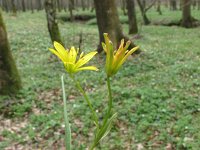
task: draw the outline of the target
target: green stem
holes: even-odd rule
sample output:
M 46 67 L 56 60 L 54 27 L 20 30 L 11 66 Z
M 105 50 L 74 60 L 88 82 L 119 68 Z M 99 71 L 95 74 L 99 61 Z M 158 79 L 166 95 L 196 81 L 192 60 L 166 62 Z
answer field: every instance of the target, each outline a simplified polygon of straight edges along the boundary
M 110 116 L 112 107 L 112 102 L 113 102 L 112 98 L 112 94 L 110 82 L 110 78 L 108 76 L 107 79 L 107 83 L 109 95 L 109 101 L 108 106 L 109 104 L 108 114 L 108 118 Z
M 64 79 L 63 74 L 61 77 L 62 88 L 63 96 L 64 110 L 64 114 L 65 128 L 65 142 L 66 146 L 65 149 L 67 150 L 71 150 L 71 131 L 68 117 L 67 112 L 66 96 L 65 94 Z
M 112 94 L 110 82 L 110 78 L 108 76 L 107 78 L 107 85 L 109 97 L 108 96 L 109 99 L 108 104 L 108 108 L 104 121 L 102 126 L 104 126 L 107 122 L 107 121 L 109 118 L 111 114 L 112 106 L 112 102 L 113 102 L 112 98 Z
M 80 92 L 81 92 L 85 99 L 92 113 L 92 116 L 96 126 L 97 126 L 97 129 L 99 127 L 98 118 L 95 111 L 94 110 L 92 105 L 88 97 L 83 89 L 78 81 L 75 79 L 73 75 L 70 75 L 70 76 L 73 80 L 76 86 Z
M 103 122 L 102 127 L 101 125 L 100 130 L 99 134 L 100 132 L 100 137 L 98 137 L 98 140 L 102 138 L 103 135 L 104 137 L 104 133 L 103 133 L 105 129 L 107 123 L 111 115 L 112 105 L 113 101 L 112 96 L 111 86 L 110 83 L 110 79 L 107 75 L 107 80 L 108 94 L 109 94 L 108 97 L 109 98 L 108 105 L 108 109 L 104 119 Z M 96 145 L 97 144 L 95 140 L 94 142 L 89 150 L 93 150 L 96 146 Z

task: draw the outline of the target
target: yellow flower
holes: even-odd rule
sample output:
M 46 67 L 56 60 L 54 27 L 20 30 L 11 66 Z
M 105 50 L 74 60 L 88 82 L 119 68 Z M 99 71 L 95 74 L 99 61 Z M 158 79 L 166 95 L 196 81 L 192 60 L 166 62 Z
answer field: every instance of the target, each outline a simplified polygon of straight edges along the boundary
M 132 41 L 127 41 L 124 47 L 124 39 L 121 40 L 121 43 L 118 49 L 114 51 L 113 45 L 111 41 L 109 40 L 108 35 L 109 34 L 105 33 L 104 34 L 105 43 L 102 43 L 102 46 L 107 55 L 106 56 L 106 72 L 109 77 L 110 77 L 115 74 L 116 74 L 119 69 L 128 57 L 129 56 L 139 48 L 140 47 L 135 47 L 130 50 L 127 50 L 131 42 Z
M 59 58 L 64 64 L 66 71 L 71 74 L 75 73 L 82 70 L 91 70 L 98 71 L 98 69 L 94 66 L 89 66 L 83 67 L 83 65 L 84 65 L 92 59 L 97 52 L 96 51 L 92 52 L 89 53 L 84 56 L 83 55 L 83 51 L 80 55 L 78 60 L 77 57 L 78 53 L 78 49 L 76 49 L 73 47 L 70 48 L 70 50 L 64 48 L 60 43 L 56 42 L 54 42 L 54 45 L 55 49 L 53 49 L 49 48 L 49 50 Z

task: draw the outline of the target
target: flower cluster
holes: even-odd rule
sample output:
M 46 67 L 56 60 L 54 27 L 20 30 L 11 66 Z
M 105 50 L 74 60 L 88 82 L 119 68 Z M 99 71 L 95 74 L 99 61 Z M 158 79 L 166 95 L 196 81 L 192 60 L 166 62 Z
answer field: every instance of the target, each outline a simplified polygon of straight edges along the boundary
M 110 77 L 117 73 L 117 72 L 122 65 L 128 57 L 129 56 L 136 51 L 139 47 L 135 47 L 130 50 L 127 50 L 130 45 L 131 41 L 127 41 L 125 45 L 124 40 L 123 38 L 121 41 L 121 43 L 118 49 L 114 51 L 113 45 L 111 41 L 109 40 L 108 35 L 109 34 L 105 33 L 104 34 L 105 43 L 102 43 L 102 46 L 107 55 L 106 56 L 106 72 L 109 77 Z
M 97 53 L 96 51 L 92 52 L 89 53 L 84 56 L 83 51 L 80 55 L 78 59 L 77 60 L 78 52 L 80 50 L 73 48 L 75 47 L 71 47 L 70 50 L 66 49 L 60 44 L 58 42 L 54 42 L 54 45 L 55 49 L 53 49 L 49 48 L 49 50 L 59 58 L 64 64 L 66 71 L 71 74 L 75 73 L 79 71 L 86 70 L 91 70 L 98 71 L 98 69 L 94 66 L 89 66 L 83 67 L 86 63 L 90 61 Z

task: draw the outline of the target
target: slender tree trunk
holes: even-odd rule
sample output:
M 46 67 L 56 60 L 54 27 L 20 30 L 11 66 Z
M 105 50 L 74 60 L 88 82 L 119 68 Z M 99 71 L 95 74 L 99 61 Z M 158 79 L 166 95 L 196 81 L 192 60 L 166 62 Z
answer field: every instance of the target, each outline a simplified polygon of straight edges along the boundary
M 57 0 L 57 7 L 59 12 L 61 12 L 61 1 L 59 0 Z
M 78 7 L 77 8 L 75 7 L 80 5 L 79 4 L 79 0 L 74 0 L 74 10 L 79 11 Z
M 194 10 L 195 9 L 197 5 L 197 0 L 192 0 L 192 5 Z
M 11 4 L 13 15 L 14 16 L 18 15 L 17 14 L 17 11 L 15 3 L 15 0 L 11 0 Z
M 22 0 L 22 11 L 25 12 L 26 10 L 25 0 Z
M 128 13 L 129 27 L 129 34 L 134 34 L 138 33 L 138 29 L 136 16 L 135 5 L 134 0 L 126 0 Z
M 182 2 L 183 6 L 182 11 L 182 17 L 181 26 L 188 28 L 192 27 L 193 25 L 194 18 L 191 16 L 191 0 L 182 0 L 183 4 Z
M 164 3 L 165 8 L 169 8 L 168 0 L 165 0 Z
M 87 0 L 86 3 L 86 7 L 88 11 L 90 8 L 90 0 Z
M 142 0 L 137 0 L 139 6 L 142 16 L 144 24 L 146 25 L 150 24 L 150 21 L 147 16 L 146 13 L 145 6 L 146 8 L 146 1 L 144 0 L 140 1 Z
M 175 0 L 170 0 L 170 10 L 174 10 L 173 11 L 177 10 L 177 1 Z
M 85 11 L 85 0 L 81 0 L 81 2 L 82 10 Z
M 21 82 L 19 74 L 14 60 L 10 50 L 9 43 L 7 38 L 7 34 L 6 30 L 1 13 L 1 10 L 0 13 L 0 94 L 13 94 L 17 92 L 21 87 Z
M 62 43 L 62 42 L 58 26 L 56 18 L 56 1 L 54 0 L 45 0 L 45 8 L 47 21 L 49 34 L 50 34 L 51 40 L 52 42 L 56 41 L 60 43 Z
M 91 8 L 90 12 L 93 12 L 95 8 L 95 6 L 93 5 L 95 5 L 93 1 L 91 4 Z
M 43 10 L 42 9 L 42 1 L 41 0 L 37 0 L 37 11 Z
M 6 0 L 2 1 L 3 2 L 3 6 L 6 12 L 9 12 L 8 3 L 8 1 L 4 1 Z
M 124 15 L 127 15 L 126 8 L 126 0 L 121 0 L 122 4 L 122 10 Z
M 180 0 L 179 5 L 179 10 L 182 10 L 183 6 L 183 2 L 184 1 Z
M 30 0 L 31 12 L 34 13 L 33 0 Z
M 74 9 L 74 0 L 69 0 L 69 9 L 70 15 L 70 19 L 73 23 L 74 19 L 73 11 Z
M 66 0 L 61 0 L 62 9 L 66 12 L 67 12 Z
M 16 4 L 16 7 L 19 12 L 20 10 L 21 12 L 22 8 L 21 0 L 15 0 Z
M 200 0 L 197 0 L 197 9 L 200 10 Z
M 122 39 L 123 39 L 124 37 L 125 41 L 129 40 L 128 38 L 124 36 L 119 19 L 117 11 L 117 8 L 115 4 L 115 0 L 104 0 L 98 1 L 100 0 L 94 0 L 95 7 L 96 11 L 97 21 L 98 26 L 100 43 L 98 48 L 98 52 L 102 52 L 102 48 L 101 44 L 104 40 L 103 35 L 103 33 L 108 33 L 110 38 L 112 41 L 115 48 L 117 47 L 121 40 Z M 130 46 L 130 48 L 135 47 L 134 43 L 132 42 Z
M 157 12 L 160 14 L 158 15 L 162 15 L 161 6 L 161 0 L 157 0 Z

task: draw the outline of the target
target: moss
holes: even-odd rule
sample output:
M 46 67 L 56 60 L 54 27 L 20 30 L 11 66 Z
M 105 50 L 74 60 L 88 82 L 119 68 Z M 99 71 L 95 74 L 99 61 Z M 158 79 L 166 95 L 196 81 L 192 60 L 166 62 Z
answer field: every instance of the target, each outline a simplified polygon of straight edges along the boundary
M 3 21 L 3 18 L 0 10 L 0 94 L 13 94 L 17 92 L 21 87 L 21 82 L 19 74 L 14 60 L 11 52 L 10 49 L 8 41 L 7 36 L 5 25 Z

